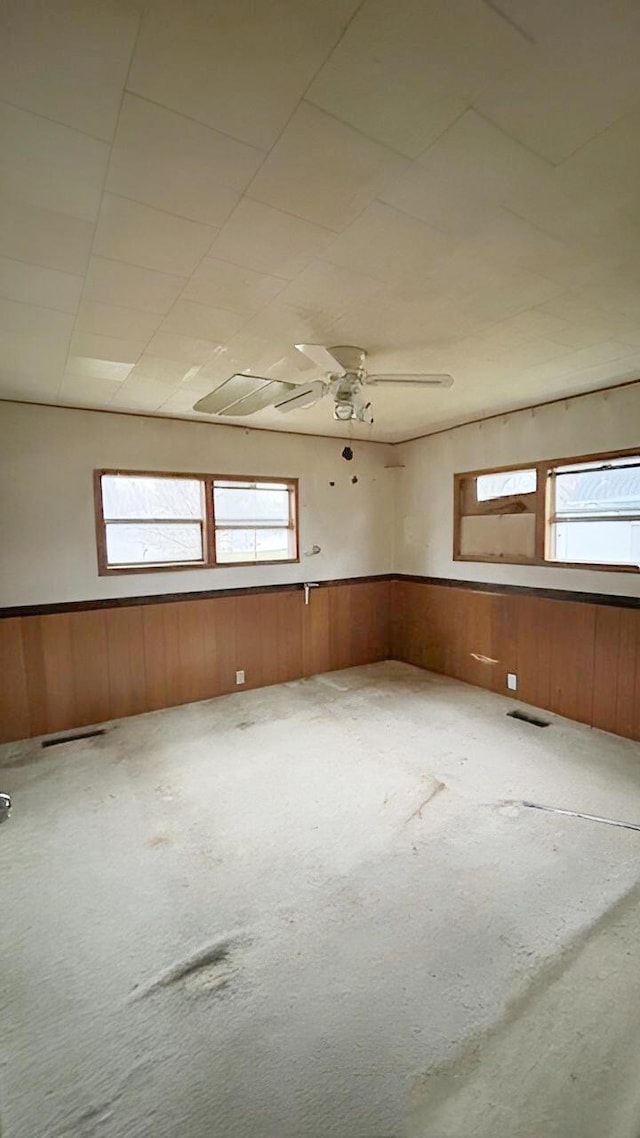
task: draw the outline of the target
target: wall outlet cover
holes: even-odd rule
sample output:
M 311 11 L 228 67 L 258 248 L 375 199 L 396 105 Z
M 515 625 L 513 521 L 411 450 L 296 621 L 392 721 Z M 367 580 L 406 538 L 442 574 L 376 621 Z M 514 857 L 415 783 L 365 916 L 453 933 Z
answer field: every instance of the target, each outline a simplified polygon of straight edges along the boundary
M 517 678 L 516 674 L 512 673 L 507 673 L 507 686 L 508 690 L 517 690 Z
M 241 685 L 245 683 L 245 674 L 244 670 L 236 670 L 236 684 Z

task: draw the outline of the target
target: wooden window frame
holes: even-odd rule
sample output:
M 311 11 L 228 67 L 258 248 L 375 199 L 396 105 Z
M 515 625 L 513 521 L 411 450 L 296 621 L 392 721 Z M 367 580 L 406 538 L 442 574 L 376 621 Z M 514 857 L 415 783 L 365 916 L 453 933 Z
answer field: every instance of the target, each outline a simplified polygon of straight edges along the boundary
M 97 548 L 98 575 L 103 576 L 205 569 L 231 569 L 238 567 L 297 564 L 300 560 L 299 533 L 299 479 L 267 475 L 237 475 L 163 471 L 111 469 L 94 469 L 94 502 Z M 204 504 L 204 513 L 201 520 L 204 558 L 198 561 L 139 564 L 128 566 L 112 566 L 108 564 L 106 540 L 106 522 L 104 517 L 101 480 L 103 476 L 145 477 L 194 480 L 201 482 Z M 278 484 L 286 485 L 288 491 L 289 511 L 288 529 L 294 534 L 295 557 L 264 560 L 232 561 L 218 561 L 216 554 L 216 529 L 213 487 L 217 481 L 229 482 Z M 173 522 L 175 519 L 144 519 L 144 521 Z M 196 519 L 189 518 L 188 522 L 193 523 Z
M 480 563 L 524 565 L 614 572 L 639 573 L 640 569 L 635 565 L 589 562 L 576 562 L 557 560 L 548 557 L 550 527 L 553 520 L 551 514 L 552 472 L 558 467 L 569 465 L 611 460 L 639 454 L 639 447 L 634 447 L 613 451 L 519 463 L 454 473 L 454 509 L 453 560 Z M 515 514 L 529 511 L 535 514 L 534 553 L 532 557 L 496 554 L 462 554 L 460 548 L 462 518 L 476 514 L 485 515 Z M 474 490 L 475 501 L 471 500 L 470 483 L 481 475 L 506 473 L 534 468 L 538 474 L 536 491 L 527 495 L 516 495 L 479 502 Z M 529 499 L 524 509 L 508 509 L 525 498 Z

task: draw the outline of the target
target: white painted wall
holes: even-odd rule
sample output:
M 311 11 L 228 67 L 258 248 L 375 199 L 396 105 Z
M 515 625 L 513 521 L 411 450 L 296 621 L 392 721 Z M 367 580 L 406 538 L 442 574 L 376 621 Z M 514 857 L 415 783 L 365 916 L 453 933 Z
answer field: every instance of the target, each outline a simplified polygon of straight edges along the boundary
M 566 568 L 484 564 L 458 561 L 452 559 L 453 527 L 453 473 L 468 470 L 640 446 L 640 383 L 509 415 L 452 430 L 394 448 L 394 460 L 405 463 L 405 468 L 396 472 L 397 496 L 394 567 L 397 572 L 478 581 L 634 596 L 640 595 L 640 575 Z
M 201 590 L 359 576 L 392 571 L 394 472 L 384 469 L 393 451 L 384 444 L 355 442 L 352 463 L 340 457 L 345 441 L 227 427 L 218 425 L 0 402 L 0 606 L 9 606 Z M 302 554 L 316 543 L 323 551 L 294 565 L 236 567 L 100 577 L 97 572 L 92 476 L 94 468 L 112 468 L 298 477 L 300 481 L 300 537 Z

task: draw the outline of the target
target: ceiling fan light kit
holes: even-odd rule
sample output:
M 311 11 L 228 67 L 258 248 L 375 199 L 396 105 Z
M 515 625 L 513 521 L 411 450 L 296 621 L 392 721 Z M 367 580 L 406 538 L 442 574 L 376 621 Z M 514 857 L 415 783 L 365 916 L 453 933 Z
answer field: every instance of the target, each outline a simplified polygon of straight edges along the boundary
M 236 373 L 195 404 L 193 410 L 221 416 L 241 416 L 253 414 L 271 405 L 284 414 L 312 406 L 326 395 L 332 396 L 334 405 L 333 418 L 341 422 L 355 421 L 370 425 L 374 422 L 372 409 L 365 390 L 366 386 L 450 387 L 454 380 L 449 374 L 368 373 L 366 366 L 367 356 L 365 349 L 351 345 L 339 345 L 328 348 L 318 344 L 297 344 L 294 346 L 324 373 L 325 378 L 307 383 L 278 381 L 245 373 Z

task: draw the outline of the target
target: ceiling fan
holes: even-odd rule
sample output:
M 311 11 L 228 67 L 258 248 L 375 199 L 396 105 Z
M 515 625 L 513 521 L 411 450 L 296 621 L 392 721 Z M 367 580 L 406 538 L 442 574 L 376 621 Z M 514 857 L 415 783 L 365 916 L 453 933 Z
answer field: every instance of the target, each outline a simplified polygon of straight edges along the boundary
M 454 380 L 449 374 L 368 373 L 366 366 L 367 352 L 359 347 L 345 345 L 328 348 L 314 344 L 296 344 L 295 347 L 325 373 L 325 379 L 302 383 L 285 382 L 244 373 L 236 373 L 211 392 L 194 404 L 193 410 L 223 416 L 249 415 L 272 405 L 284 413 L 311 406 L 328 394 L 334 399 L 334 418 L 341 421 L 355 420 L 369 424 L 374 421 L 366 388 L 384 385 L 414 387 L 450 387 Z

